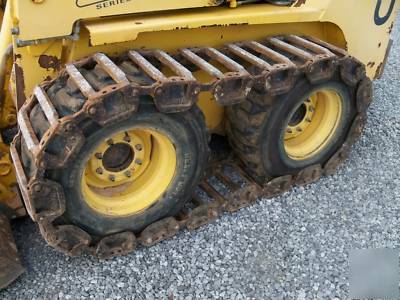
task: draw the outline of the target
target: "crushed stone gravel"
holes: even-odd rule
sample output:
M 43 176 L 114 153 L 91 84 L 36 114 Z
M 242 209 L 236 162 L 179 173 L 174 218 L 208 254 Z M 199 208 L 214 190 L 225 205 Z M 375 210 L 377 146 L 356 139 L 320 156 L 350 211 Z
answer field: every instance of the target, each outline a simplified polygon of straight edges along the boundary
M 273 200 L 264 200 L 233 215 L 225 215 L 214 223 L 192 233 L 184 231 L 173 238 L 150 248 L 143 248 L 127 256 L 104 261 L 89 257 L 69 258 L 47 246 L 41 237 L 35 224 L 27 219 L 16 221 L 14 225 L 15 236 L 27 271 L 15 284 L 0 292 L 0 299 L 229 299 L 346 299 L 348 294 L 348 251 L 353 248 L 400 248 L 400 106 L 399 102 L 400 86 L 400 18 L 398 18 L 393 35 L 394 44 L 383 78 L 374 83 L 375 100 L 369 111 L 369 121 L 364 135 L 354 148 L 348 161 L 336 174 L 306 187 L 297 188 Z

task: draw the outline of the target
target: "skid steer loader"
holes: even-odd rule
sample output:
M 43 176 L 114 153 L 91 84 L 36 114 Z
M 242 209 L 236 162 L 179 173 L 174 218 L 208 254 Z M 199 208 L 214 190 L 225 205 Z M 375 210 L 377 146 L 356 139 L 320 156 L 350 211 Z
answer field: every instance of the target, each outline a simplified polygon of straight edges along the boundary
M 0 75 L 1 127 L 0 160 L 0 288 L 6 287 L 24 271 L 11 235 L 9 220 L 28 215 L 37 223 L 44 238 L 50 245 L 69 255 L 87 253 L 106 258 L 131 252 L 139 245 L 149 246 L 175 235 L 181 229 L 193 230 L 212 221 L 225 212 L 233 212 L 261 198 L 270 198 L 289 190 L 293 185 L 305 185 L 333 172 L 346 158 L 352 145 L 360 136 L 366 121 L 366 111 L 372 100 L 372 80 L 382 74 L 391 43 L 390 35 L 398 8 L 398 1 L 392 0 L 191 0 L 63 0 L 5 0 L 1 2 L 2 22 L 0 37 L 1 71 Z M 232 154 L 215 155 L 211 149 L 216 136 L 228 140 Z

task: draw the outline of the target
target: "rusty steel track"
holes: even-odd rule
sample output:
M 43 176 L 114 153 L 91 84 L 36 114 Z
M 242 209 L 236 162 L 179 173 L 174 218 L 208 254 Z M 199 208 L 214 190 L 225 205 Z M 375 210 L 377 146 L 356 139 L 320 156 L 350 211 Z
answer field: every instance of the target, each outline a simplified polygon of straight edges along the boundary
M 11 153 L 15 164 L 18 182 L 29 214 L 39 225 L 42 234 L 50 245 L 70 255 L 77 255 L 83 252 L 88 252 L 101 258 L 106 258 L 131 252 L 139 245 L 149 246 L 173 236 L 181 229 L 193 230 L 214 220 L 224 212 L 234 212 L 253 203 L 260 197 L 270 198 L 283 193 L 295 185 L 303 185 L 316 181 L 323 175 L 333 173 L 337 166 L 346 159 L 352 145 L 360 136 L 366 120 L 366 110 L 372 99 L 372 82 L 366 77 L 364 65 L 339 48 L 314 38 L 289 35 L 269 38 L 259 42 L 251 41 L 230 44 L 221 49 L 208 47 L 183 49 L 172 55 L 161 50 L 141 51 L 132 50 L 115 60 L 101 53 L 67 65 L 56 80 L 46 82 L 35 88 L 32 96 L 23 106 L 18 115 L 20 131 L 12 144 Z M 204 91 L 211 92 L 217 102 L 224 106 L 234 105 L 243 101 L 253 88 L 271 95 L 281 95 L 291 90 L 299 76 L 303 75 L 312 83 L 318 83 L 329 79 L 337 70 L 344 82 L 357 90 L 357 115 L 343 145 L 326 164 L 310 166 L 295 175 L 286 175 L 263 183 L 255 182 L 238 161 L 230 159 L 214 164 L 208 176 L 198 187 L 198 193 L 206 195 L 208 202 L 196 194 L 189 205 L 177 216 L 157 221 L 138 234 L 124 232 L 97 239 L 75 225 L 58 225 L 55 221 L 65 213 L 66 206 L 63 188 L 59 183 L 48 178 L 48 170 L 61 170 L 71 162 L 84 144 L 86 139 L 79 125 L 89 119 L 104 127 L 115 122 L 128 118 L 138 110 L 141 96 L 150 96 L 159 111 L 165 113 L 174 113 L 190 109 L 197 102 L 199 94 Z M 74 103 L 82 103 L 68 114 L 61 113 L 53 99 L 49 95 L 50 88 L 56 84 L 76 86 Z M 91 85 L 84 72 L 98 68 L 111 83 L 99 88 Z M 37 130 L 32 123 L 32 114 L 36 106 L 47 120 L 44 130 Z M 193 72 L 201 70 L 209 75 L 210 81 L 201 83 Z M 236 180 L 230 176 L 225 169 L 231 169 L 236 176 Z M 217 181 L 221 191 L 211 181 Z M 165 73 L 168 68 L 172 76 Z M 58 151 L 53 151 L 56 144 Z

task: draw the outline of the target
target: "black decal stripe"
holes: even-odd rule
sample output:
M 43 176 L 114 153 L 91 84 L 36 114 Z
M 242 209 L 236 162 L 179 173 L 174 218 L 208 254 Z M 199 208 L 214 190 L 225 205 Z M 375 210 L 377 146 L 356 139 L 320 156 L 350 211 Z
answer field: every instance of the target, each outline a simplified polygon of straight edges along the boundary
M 375 24 L 379 26 L 385 24 L 390 17 L 393 11 L 396 0 L 391 0 L 391 3 L 388 11 L 384 17 L 381 17 L 380 15 L 380 11 L 382 4 L 382 0 L 378 0 L 377 2 L 377 6 L 376 6 L 374 18 Z
M 87 4 L 80 4 L 81 0 L 76 0 L 76 6 L 81 8 L 90 6 L 101 3 L 109 1 L 110 0 L 106 0 L 92 1 L 91 3 Z

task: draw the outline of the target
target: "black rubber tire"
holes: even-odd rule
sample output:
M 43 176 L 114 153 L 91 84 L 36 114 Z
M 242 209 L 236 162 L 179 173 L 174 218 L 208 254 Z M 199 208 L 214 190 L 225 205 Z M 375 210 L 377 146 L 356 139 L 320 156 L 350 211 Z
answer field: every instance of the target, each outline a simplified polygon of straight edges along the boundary
M 273 178 L 286 175 L 294 175 L 306 167 L 317 164 L 323 166 L 344 143 L 348 132 L 356 114 L 356 88 L 348 85 L 336 74 L 330 80 L 316 84 L 310 83 L 304 76 L 300 76 L 295 85 L 288 93 L 274 97 L 253 90 L 244 102 L 227 109 L 227 127 L 228 137 L 236 155 L 242 160 L 251 175 L 262 184 Z M 294 110 L 314 91 L 322 88 L 331 88 L 340 94 L 342 99 L 342 115 L 338 127 L 329 143 L 318 154 L 307 159 L 299 161 L 291 159 L 284 150 L 283 138 L 289 118 Z
M 67 209 L 65 214 L 56 222 L 60 224 L 73 224 L 78 226 L 93 235 L 101 237 L 119 232 L 128 231 L 139 232 L 152 223 L 163 218 L 176 215 L 191 196 L 193 191 L 200 181 L 204 174 L 207 163 L 209 150 L 205 123 L 203 114 L 196 106 L 185 112 L 173 114 L 163 114 L 157 111 L 152 102 L 145 100 L 140 106 L 140 110 L 129 119 L 104 128 L 96 126 L 85 126 L 89 128 L 93 127 L 93 132 L 88 135 L 85 144 L 69 166 L 60 172 L 55 172 L 49 176 L 62 185 L 66 196 Z M 87 161 L 97 147 L 99 141 L 120 131 L 136 127 L 151 128 L 161 132 L 171 140 L 176 150 L 177 156 L 177 170 L 172 182 L 161 198 L 153 205 L 141 213 L 123 217 L 110 217 L 98 213 L 86 204 L 81 191 L 81 177 Z

